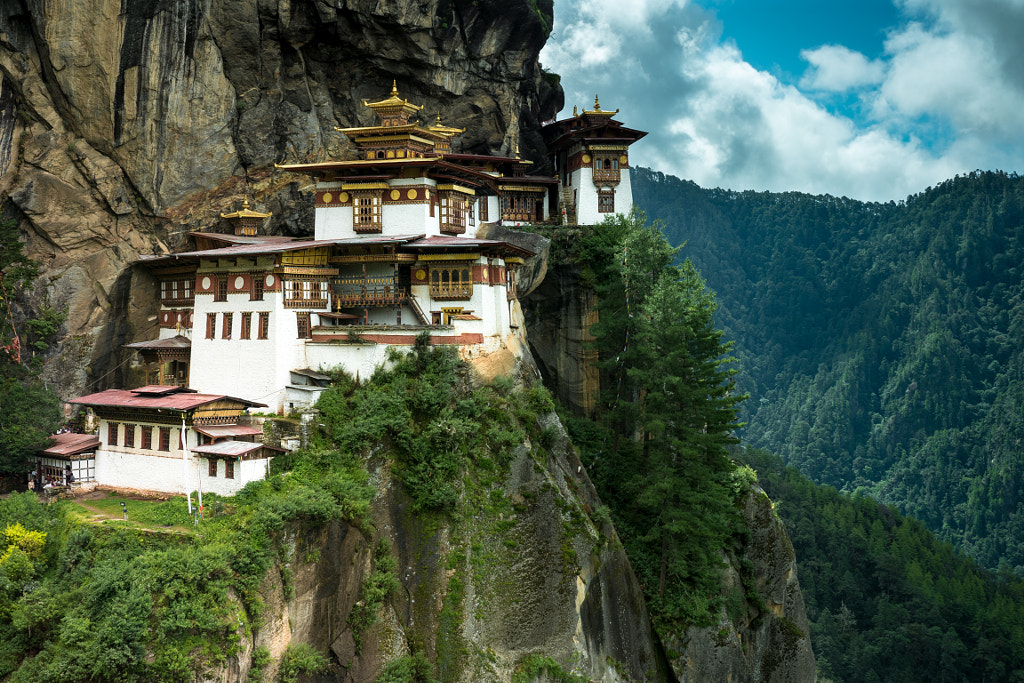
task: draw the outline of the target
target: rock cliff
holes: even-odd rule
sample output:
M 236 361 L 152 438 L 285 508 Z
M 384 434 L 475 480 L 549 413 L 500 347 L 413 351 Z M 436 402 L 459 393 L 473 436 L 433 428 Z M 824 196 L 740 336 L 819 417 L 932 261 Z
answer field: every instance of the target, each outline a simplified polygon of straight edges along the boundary
M 346 157 L 349 141 L 334 128 L 370 124 L 362 99 L 381 97 L 395 79 L 403 96 L 424 105 L 423 116 L 467 127 L 460 144 L 466 152 L 510 153 L 518 146 L 525 157 L 543 161 L 542 143 L 536 131 L 561 106 L 561 89 L 541 71 L 537 56 L 551 27 L 551 0 L 438 0 L 379 2 L 368 0 L 211 0 L 202 3 L 171 0 L 9 0 L 0 11 L 0 208 L 3 217 L 19 221 L 29 252 L 45 268 L 32 296 L 19 299 L 19 314 L 29 317 L 43 305 L 68 310 L 62 341 L 46 359 L 46 374 L 65 396 L 123 382 L 127 358 L 118 345 L 156 334 L 147 302 L 132 300 L 124 268 L 141 253 L 158 253 L 182 246 L 188 231 L 215 226 L 220 212 L 245 195 L 273 213 L 271 231 L 302 235 L 312 230 L 311 212 L 300 181 L 272 171 L 275 163 Z

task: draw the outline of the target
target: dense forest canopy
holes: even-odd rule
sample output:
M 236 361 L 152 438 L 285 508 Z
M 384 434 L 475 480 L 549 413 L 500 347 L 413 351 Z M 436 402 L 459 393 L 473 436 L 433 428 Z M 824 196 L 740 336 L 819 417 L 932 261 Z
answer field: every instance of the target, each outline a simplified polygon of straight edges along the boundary
M 868 493 L 925 523 L 941 537 L 992 569 L 1005 562 L 1017 574 L 1024 573 L 1024 497 L 1020 443 L 1024 435 L 1024 359 L 1021 342 L 1024 331 L 1024 178 L 986 171 L 957 177 L 898 203 L 867 203 L 841 197 L 702 189 L 692 183 L 644 169 L 632 170 L 634 200 L 652 216 L 666 220 L 669 242 L 686 245 L 686 253 L 718 295 L 717 323 L 735 343 L 742 368 L 736 384 L 752 398 L 744 404 L 745 442 L 775 452 L 814 480 L 846 491 Z

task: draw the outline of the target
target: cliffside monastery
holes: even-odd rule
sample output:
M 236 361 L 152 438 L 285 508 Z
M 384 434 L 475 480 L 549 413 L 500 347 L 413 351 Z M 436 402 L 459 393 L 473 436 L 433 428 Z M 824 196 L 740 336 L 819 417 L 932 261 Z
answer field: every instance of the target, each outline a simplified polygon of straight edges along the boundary
M 261 442 L 262 431 L 240 421 L 250 407 L 280 414 L 313 405 L 328 381 L 325 370 L 339 367 L 364 378 L 386 360 L 389 348 L 407 346 L 425 332 L 433 344 L 456 344 L 464 355 L 489 353 L 511 342 L 525 343 L 525 331 L 517 296 L 516 271 L 533 252 L 508 242 L 474 237 L 484 223 L 512 226 L 556 221 L 591 225 L 632 206 L 627 148 L 646 134 L 625 127 L 599 106 L 542 127 L 555 176 L 532 174 L 532 162 L 520 158 L 456 153 L 451 142 L 462 130 L 436 122 L 428 126 L 413 119 L 422 108 L 402 99 L 394 85 L 388 99 L 363 103 L 377 115 L 376 126 L 341 129 L 355 146 L 357 159 L 277 166 L 282 171 L 310 176 L 315 185 L 315 232 L 313 240 L 261 235 L 258 228 L 269 215 L 244 208 L 221 216 L 234 226 L 234 234 L 191 233 L 196 250 L 142 258 L 137 266 L 150 270 L 159 285 L 159 337 L 130 344 L 146 366 L 146 387 L 111 389 L 78 398 L 73 402 L 92 410 L 99 422 L 98 435 L 58 434 L 56 444 L 42 454 L 44 471 L 64 476 L 69 465 L 76 479 L 116 487 L 175 493 L 197 489 L 227 495 L 264 476 L 277 449 Z

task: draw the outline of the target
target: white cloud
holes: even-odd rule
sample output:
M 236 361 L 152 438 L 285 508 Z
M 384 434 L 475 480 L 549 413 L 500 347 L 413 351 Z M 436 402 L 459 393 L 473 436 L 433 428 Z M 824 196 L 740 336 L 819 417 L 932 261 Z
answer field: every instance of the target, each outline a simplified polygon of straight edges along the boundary
M 541 61 L 563 76 L 568 111 L 576 104 L 589 107 L 598 91 L 605 109 L 622 108 L 619 118 L 627 125 L 651 132 L 632 149 L 633 161 L 689 179 L 705 187 L 827 193 L 869 200 L 899 199 L 958 173 L 985 167 L 1019 171 L 1024 154 L 1024 40 L 1024 0 L 901 0 L 909 20 L 890 30 L 882 58 L 872 60 L 841 45 L 817 46 L 801 53 L 811 66 L 796 88 L 744 62 L 740 46 L 721 41 L 715 18 L 693 3 L 659 0 L 613 3 L 609 0 L 556 0 L 554 33 Z M 853 121 L 830 110 L 816 98 L 852 93 L 864 104 L 864 120 Z
M 814 49 L 801 51 L 801 57 L 810 63 L 811 67 L 800 82 L 800 86 L 808 89 L 840 92 L 879 83 L 882 79 L 885 71 L 884 64 L 877 60 L 869 60 L 865 55 L 840 45 L 826 45 Z

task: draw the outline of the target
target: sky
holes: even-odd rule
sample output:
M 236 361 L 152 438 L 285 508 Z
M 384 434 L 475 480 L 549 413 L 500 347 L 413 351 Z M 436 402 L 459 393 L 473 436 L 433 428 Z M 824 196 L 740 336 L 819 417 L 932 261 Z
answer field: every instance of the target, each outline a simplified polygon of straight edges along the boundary
M 567 104 L 557 118 L 571 116 L 574 105 L 591 110 L 598 94 L 602 110 L 621 110 L 615 120 L 650 133 L 630 149 L 630 161 L 710 187 L 831 194 L 869 201 L 899 200 L 956 175 L 980 169 L 1024 173 L 1024 0 L 554 0 L 554 29 L 540 57 L 545 68 L 561 75 Z

